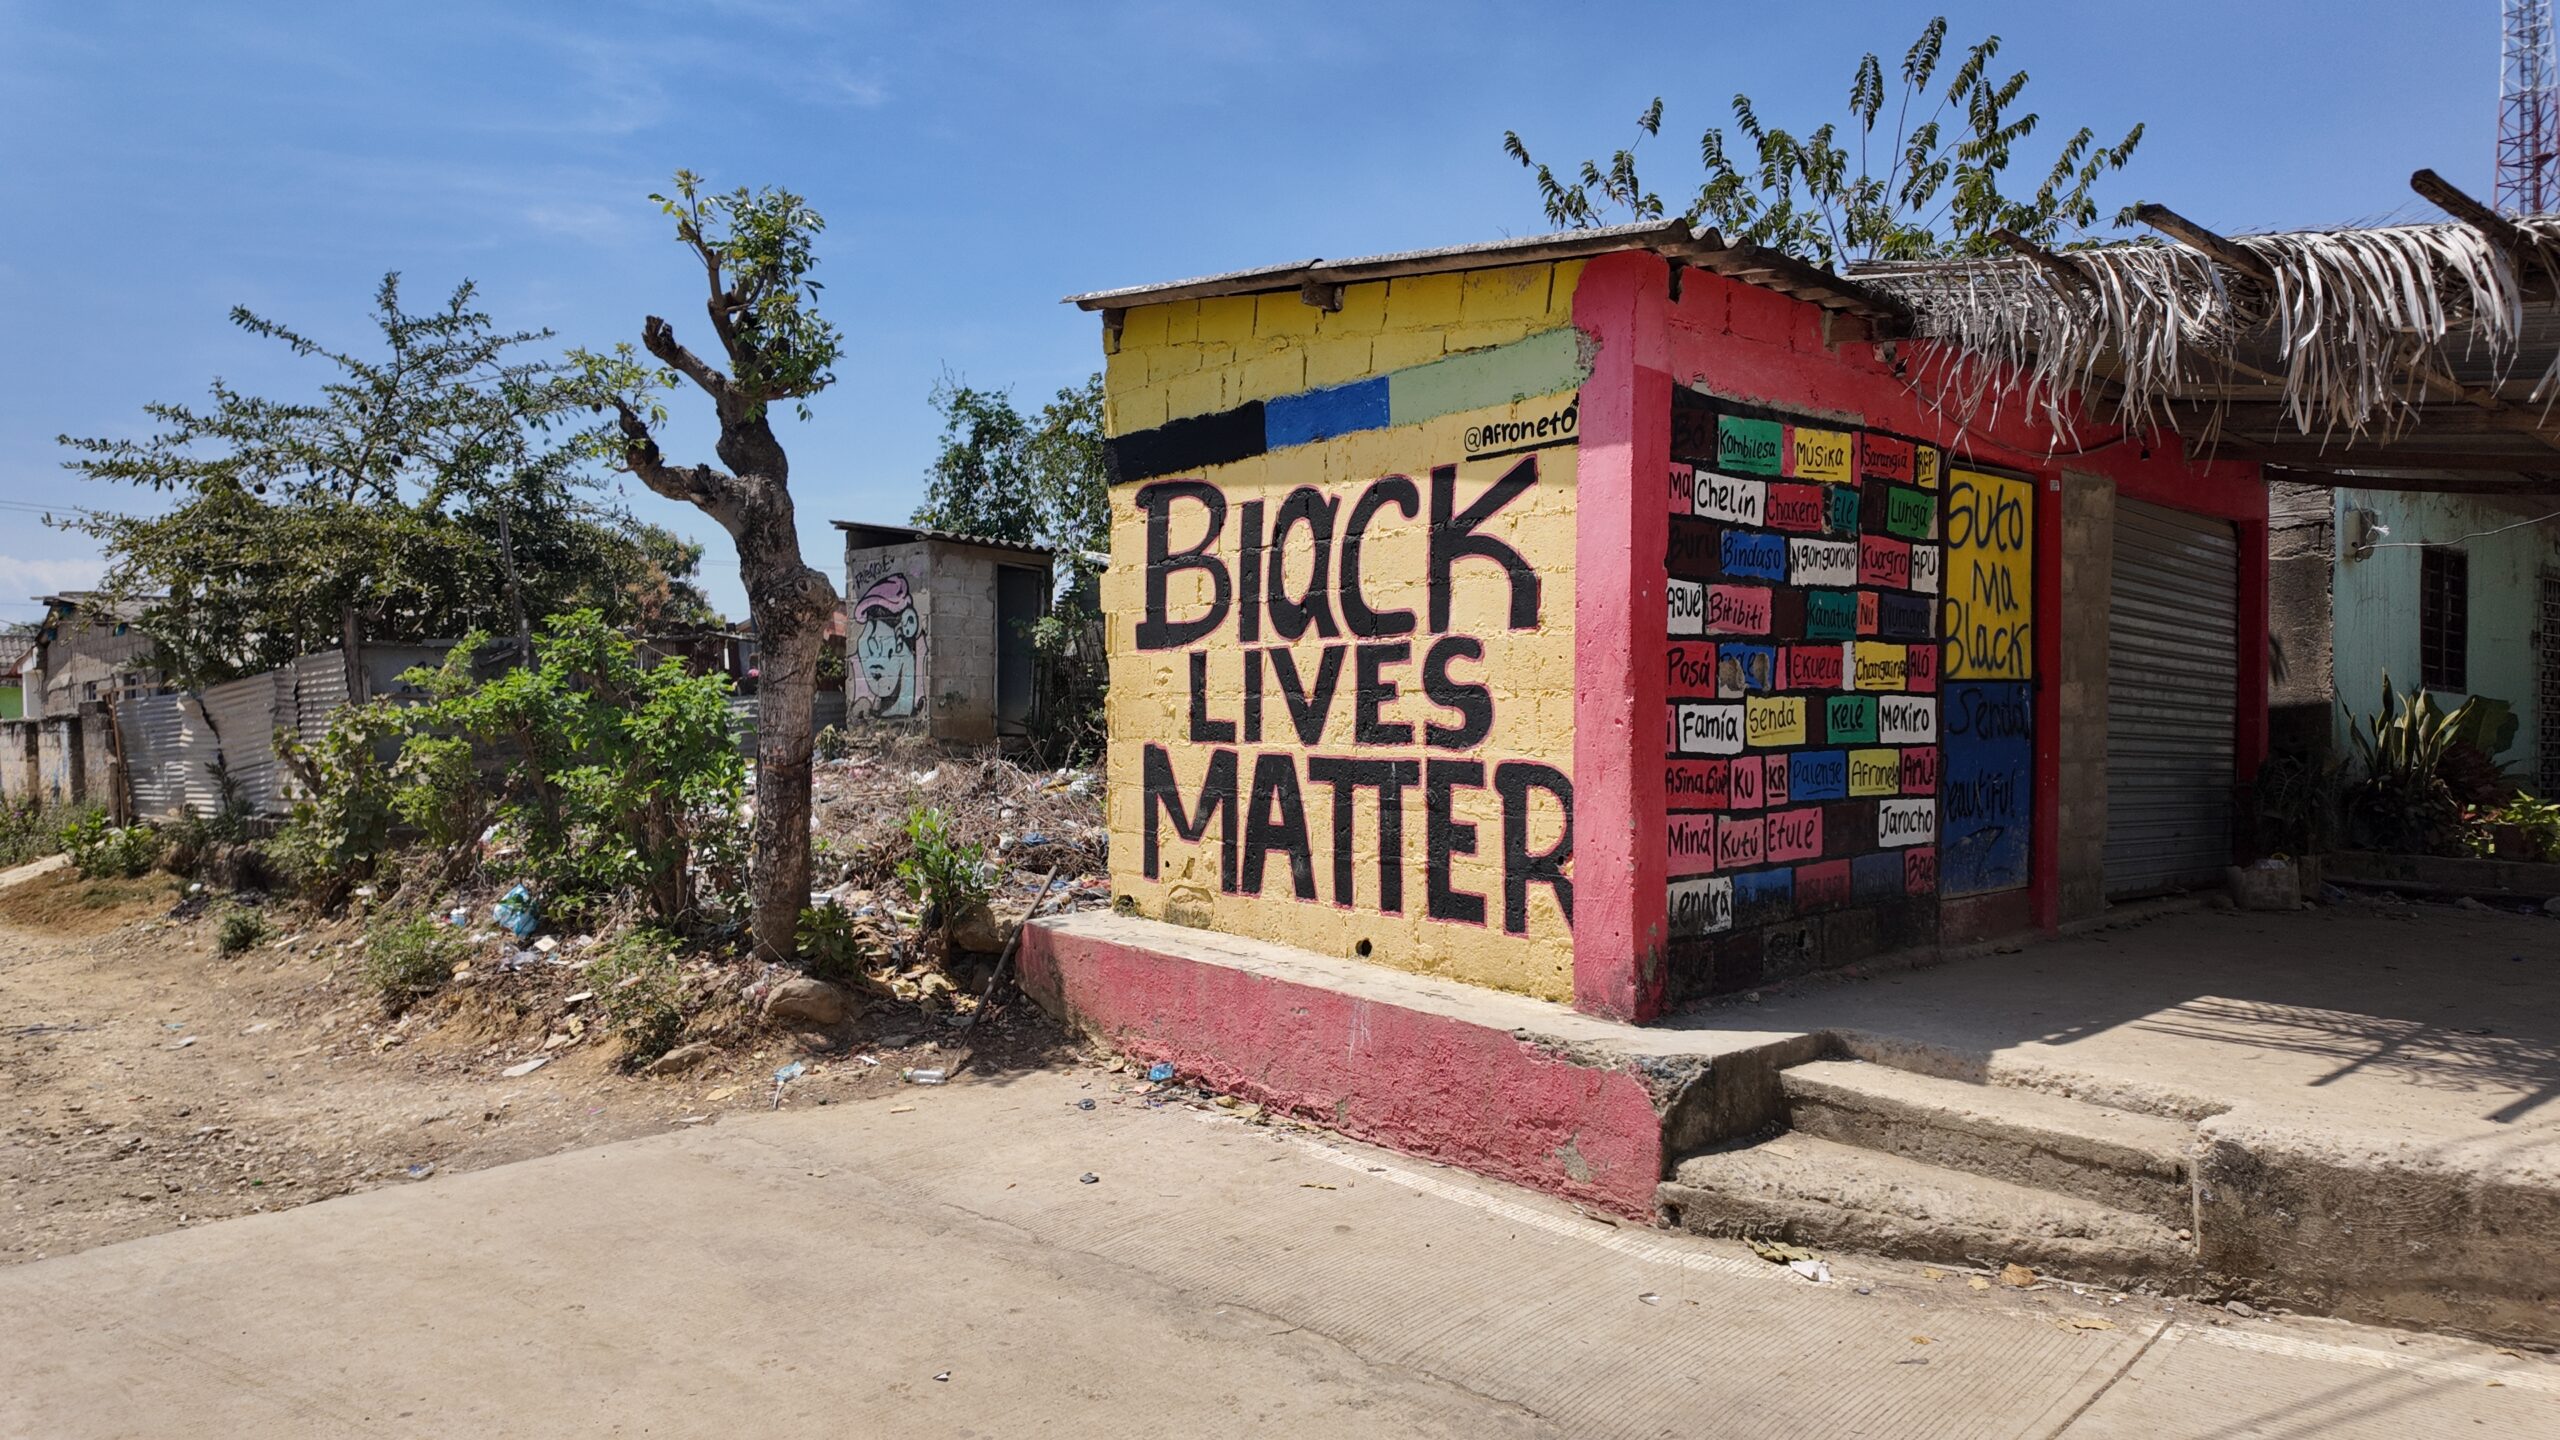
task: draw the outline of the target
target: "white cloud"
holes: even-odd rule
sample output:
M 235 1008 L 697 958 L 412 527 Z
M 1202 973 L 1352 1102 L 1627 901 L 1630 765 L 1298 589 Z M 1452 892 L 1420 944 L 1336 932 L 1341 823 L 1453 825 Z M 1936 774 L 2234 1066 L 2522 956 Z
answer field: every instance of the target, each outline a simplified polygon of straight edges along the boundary
M 32 608 L 21 603 L 34 596 L 93 587 L 103 573 L 104 562 L 95 556 L 30 558 L 0 554 L 0 602 L 13 602 L 0 612 L 0 618 L 23 618 Z

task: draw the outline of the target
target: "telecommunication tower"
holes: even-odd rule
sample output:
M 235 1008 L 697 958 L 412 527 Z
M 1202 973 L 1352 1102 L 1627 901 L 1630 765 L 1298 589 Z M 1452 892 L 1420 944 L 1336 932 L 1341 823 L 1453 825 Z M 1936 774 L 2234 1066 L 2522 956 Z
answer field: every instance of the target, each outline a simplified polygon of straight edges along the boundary
M 2560 208 L 2560 75 L 2555 75 L 2552 0 L 2501 0 L 2503 17 L 2499 131 L 2496 160 L 2495 204 L 2507 214 L 2546 214 Z

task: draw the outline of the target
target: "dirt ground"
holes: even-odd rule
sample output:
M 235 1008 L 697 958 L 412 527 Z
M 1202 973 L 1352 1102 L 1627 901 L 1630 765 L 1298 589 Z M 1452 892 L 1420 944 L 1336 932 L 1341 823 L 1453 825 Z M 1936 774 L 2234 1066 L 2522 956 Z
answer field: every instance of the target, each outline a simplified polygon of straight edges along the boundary
M 1019 999 L 964 1034 L 956 1014 L 878 998 L 833 1033 L 796 1034 L 738 1022 L 701 1067 L 666 1079 L 626 1075 L 574 1002 L 575 971 L 484 977 L 392 1021 L 356 981 L 362 928 L 349 920 L 278 933 L 230 958 L 217 954 L 208 904 L 173 877 L 88 883 L 64 869 L 0 891 L 0 1264 L 13 1264 L 216 1220 L 696 1124 L 730 1110 L 818 1106 L 900 1089 L 906 1067 L 999 1071 L 1072 1062 L 1074 1049 Z M 501 1072 L 547 1054 L 543 1067 L 515 1079 Z M 774 1072 L 797 1061 L 805 1069 L 778 1088 Z

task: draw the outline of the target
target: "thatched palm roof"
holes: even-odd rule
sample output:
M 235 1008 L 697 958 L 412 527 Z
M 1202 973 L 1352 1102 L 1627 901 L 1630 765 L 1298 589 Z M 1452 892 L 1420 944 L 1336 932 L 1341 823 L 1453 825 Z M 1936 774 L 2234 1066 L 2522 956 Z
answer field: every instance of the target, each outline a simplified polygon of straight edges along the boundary
M 1959 421 L 2023 409 L 2048 423 L 2065 449 L 2086 441 L 2091 425 L 2180 434 L 2212 453 L 2378 487 L 2523 490 L 2560 486 L 2560 216 L 2220 237 L 2154 208 L 2145 217 L 2194 243 L 2146 242 L 2052 254 L 2022 243 L 2000 257 L 1851 266 L 1850 279 L 1904 311 L 1918 383 Z

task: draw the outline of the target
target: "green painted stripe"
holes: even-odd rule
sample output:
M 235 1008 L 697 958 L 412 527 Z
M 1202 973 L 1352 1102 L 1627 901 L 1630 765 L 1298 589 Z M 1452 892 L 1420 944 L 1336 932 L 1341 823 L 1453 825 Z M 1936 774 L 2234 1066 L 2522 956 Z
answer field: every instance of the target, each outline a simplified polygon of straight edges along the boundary
M 1575 389 L 1587 379 L 1592 368 L 1582 332 L 1568 325 L 1508 344 L 1391 372 L 1388 377 L 1390 423 L 1395 426 L 1413 425 L 1452 414 Z

